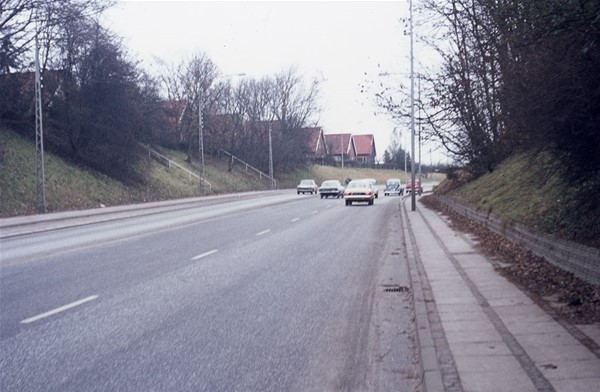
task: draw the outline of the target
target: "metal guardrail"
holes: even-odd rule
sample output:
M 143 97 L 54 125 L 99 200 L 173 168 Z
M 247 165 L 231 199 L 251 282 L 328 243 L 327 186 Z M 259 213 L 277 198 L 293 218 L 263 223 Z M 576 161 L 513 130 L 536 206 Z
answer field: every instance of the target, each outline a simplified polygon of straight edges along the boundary
M 192 179 L 192 177 L 202 181 L 209 187 L 209 191 L 212 192 L 212 184 L 204 179 L 200 179 L 199 175 L 185 168 L 163 155 L 143 144 L 139 142 L 139 145 L 146 149 L 148 153 L 149 158 L 152 158 L 153 155 L 159 162 L 164 161 L 169 170 L 174 167 L 182 171 L 188 175 L 190 182 Z
M 522 246 L 537 255 L 544 258 L 553 265 L 570 272 L 589 283 L 600 285 L 600 249 L 582 245 L 546 234 L 538 233 L 520 224 L 509 224 L 491 215 L 461 204 L 446 196 L 436 195 L 437 199 L 441 201 L 455 211 L 515 243 Z
M 258 174 L 261 180 L 263 176 L 264 177 L 272 182 L 275 189 L 277 188 L 277 181 L 273 178 L 271 177 L 267 174 L 254 167 L 246 162 L 238 158 L 232 154 L 225 150 L 221 149 L 219 151 L 229 156 L 233 161 L 237 161 L 239 163 L 244 166 L 247 172 L 250 169 L 254 171 Z

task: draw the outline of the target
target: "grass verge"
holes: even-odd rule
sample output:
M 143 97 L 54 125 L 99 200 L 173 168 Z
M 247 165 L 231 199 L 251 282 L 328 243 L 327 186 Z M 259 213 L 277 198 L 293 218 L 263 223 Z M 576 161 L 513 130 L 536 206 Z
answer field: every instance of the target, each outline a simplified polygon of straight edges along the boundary
M 586 189 L 595 189 L 600 181 L 600 174 L 584 183 L 570 183 L 566 172 L 547 152 L 538 154 L 522 154 L 511 158 L 502 163 L 495 171 L 463 185 L 447 193 L 451 197 L 480 211 L 492 214 L 509 224 L 521 223 L 539 232 L 553 234 L 562 238 L 600 248 L 600 207 L 597 194 Z

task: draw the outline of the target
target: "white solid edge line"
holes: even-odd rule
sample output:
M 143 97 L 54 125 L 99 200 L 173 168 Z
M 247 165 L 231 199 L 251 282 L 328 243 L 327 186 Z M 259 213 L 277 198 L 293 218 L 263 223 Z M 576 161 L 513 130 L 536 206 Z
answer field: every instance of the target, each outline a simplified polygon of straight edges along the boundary
M 212 250 L 211 250 L 196 256 L 191 259 L 192 260 L 197 260 L 208 256 L 218 252 L 218 249 L 214 249 Z
M 93 295 L 88 297 L 71 303 L 57 308 L 41 314 L 21 321 L 20 323 L 25 324 L 31 323 L 39 320 L 53 315 L 83 304 L 90 301 L 94 300 L 99 297 L 97 295 Z
M 272 230 L 268 229 L 257 233 L 256 236 L 261 236 L 270 232 Z

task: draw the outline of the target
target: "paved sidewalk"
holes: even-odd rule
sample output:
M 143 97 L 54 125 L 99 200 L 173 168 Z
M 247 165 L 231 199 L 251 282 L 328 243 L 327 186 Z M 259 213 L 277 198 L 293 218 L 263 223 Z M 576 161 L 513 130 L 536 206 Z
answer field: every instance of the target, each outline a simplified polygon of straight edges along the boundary
M 586 327 L 587 336 L 574 326 L 564 326 L 556 321 L 515 286 L 495 271 L 493 265 L 475 249 L 474 243 L 467 237 L 450 229 L 443 217 L 419 204 L 416 211 L 410 211 L 410 203 L 406 202 L 403 208 L 404 231 L 415 303 L 416 317 L 424 376 L 424 390 L 429 392 L 442 391 L 543 391 L 600 392 L 600 362 L 598 346 L 600 342 L 600 325 Z M 587 345 L 582 344 L 589 337 Z

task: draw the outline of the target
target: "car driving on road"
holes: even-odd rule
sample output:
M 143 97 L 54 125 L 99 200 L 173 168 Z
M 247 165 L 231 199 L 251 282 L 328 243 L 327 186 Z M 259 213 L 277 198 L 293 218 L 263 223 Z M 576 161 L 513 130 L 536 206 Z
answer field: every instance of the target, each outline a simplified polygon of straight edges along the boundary
M 379 194 L 379 187 L 376 182 L 376 179 L 370 178 L 364 178 L 366 179 L 361 179 L 361 181 L 367 181 L 373 190 L 375 199 L 376 198 L 378 198 Z
M 339 180 L 325 180 L 321 185 L 318 190 L 318 192 L 321 198 L 327 197 L 334 197 L 339 198 L 343 196 L 344 187 Z
M 312 179 L 304 179 L 303 178 L 297 187 L 297 194 L 301 194 L 299 193 L 306 194 L 304 193 L 316 194 L 318 190 L 318 186 L 314 180 Z
M 397 194 L 395 195 L 403 195 L 404 193 L 404 188 L 401 183 L 400 179 L 388 179 L 385 186 L 384 193 L 385 196 Z
M 344 191 L 345 206 L 350 206 L 354 202 L 367 202 L 369 206 L 374 204 L 375 194 L 372 186 L 370 182 L 366 180 L 356 180 L 349 183 Z
M 423 193 L 423 189 L 421 184 L 419 180 L 415 180 L 415 190 L 418 195 L 420 195 Z M 406 192 L 410 194 L 412 190 L 412 182 L 409 180 L 406 185 L 405 190 Z

